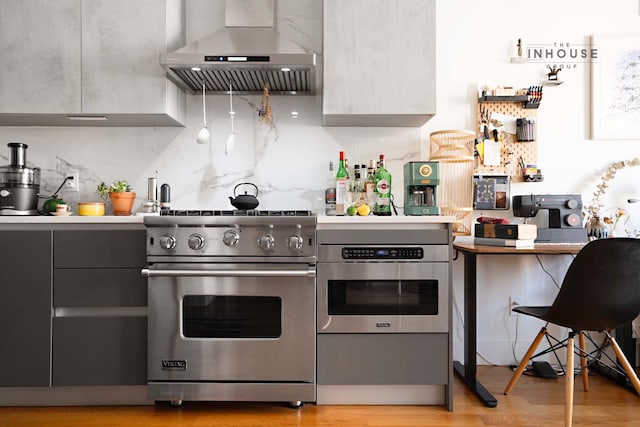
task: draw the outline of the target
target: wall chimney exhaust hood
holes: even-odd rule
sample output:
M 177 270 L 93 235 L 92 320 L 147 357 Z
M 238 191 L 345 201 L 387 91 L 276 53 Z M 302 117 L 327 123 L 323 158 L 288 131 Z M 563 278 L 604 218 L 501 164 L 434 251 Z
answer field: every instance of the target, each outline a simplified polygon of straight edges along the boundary
M 316 54 L 306 51 L 296 43 L 283 37 L 275 28 L 275 9 L 274 0 L 225 0 L 225 28 L 187 45 L 172 53 L 161 54 L 160 62 L 174 81 L 180 86 L 194 94 L 201 92 L 204 83 L 207 93 L 228 93 L 231 82 L 234 93 L 261 93 L 266 85 L 271 94 L 294 95 L 314 95 L 316 88 Z

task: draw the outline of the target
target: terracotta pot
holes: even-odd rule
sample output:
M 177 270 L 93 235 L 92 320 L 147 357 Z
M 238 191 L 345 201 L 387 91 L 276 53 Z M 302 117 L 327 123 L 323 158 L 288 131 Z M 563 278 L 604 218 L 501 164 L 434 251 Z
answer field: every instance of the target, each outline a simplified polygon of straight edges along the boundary
M 134 201 L 136 197 L 136 192 L 110 192 L 109 195 L 113 210 L 114 215 L 119 216 L 128 216 L 132 214 L 132 209 Z

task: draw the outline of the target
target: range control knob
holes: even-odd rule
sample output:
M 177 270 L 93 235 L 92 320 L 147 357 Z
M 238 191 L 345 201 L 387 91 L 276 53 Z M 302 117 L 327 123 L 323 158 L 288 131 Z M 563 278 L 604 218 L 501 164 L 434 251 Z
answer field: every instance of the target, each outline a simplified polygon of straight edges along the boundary
M 303 240 L 301 236 L 295 235 L 293 235 L 287 238 L 287 244 L 290 250 L 296 251 L 300 251 L 302 249 L 303 245 Z
M 223 235 L 223 243 L 228 247 L 234 247 L 238 245 L 240 238 L 239 234 L 236 231 L 232 230 L 227 230 Z
M 170 235 L 164 235 L 159 239 L 159 244 L 162 249 L 169 250 L 174 249 L 176 245 L 176 240 L 174 236 Z
M 258 245 L 262 250 L 267 251 L 273 249 L 274 245 L 274 238 L 270 235 L 263 235 L 259 237 L 257 241 Z
M 189 236 L 188 241 L 188 245 L 191 249 L 196 250 L 202 249 L 204 245 L 205 240 L 204 237 L 198 234 L 193 234 Z

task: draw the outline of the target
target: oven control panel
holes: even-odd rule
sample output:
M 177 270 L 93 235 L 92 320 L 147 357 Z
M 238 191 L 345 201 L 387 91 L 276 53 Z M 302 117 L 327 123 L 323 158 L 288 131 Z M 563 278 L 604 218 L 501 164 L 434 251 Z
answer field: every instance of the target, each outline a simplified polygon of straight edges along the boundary
M 281 226 L 269 224 L 259 224 L 254 226 L 244 225 L 239 226 L 225 225 L 219 227 L 193 226 L 161 227 L 147 227 L 147 256 L 188 256 L 227 257 L 231 256 L 260 257 L 269 257 L 273 256 L 294 258 L 299 257 L 315 257 L 316 253 L 315 236 L 315 225 L 288 224 Z
M 424 253 L 423 248 L 419 247 L 350 247 L 346 248 L 342 248 L 342 258 L 351 260 L 358 259 L 381 259 L 404 260 L 419 260 L 424 258 Z

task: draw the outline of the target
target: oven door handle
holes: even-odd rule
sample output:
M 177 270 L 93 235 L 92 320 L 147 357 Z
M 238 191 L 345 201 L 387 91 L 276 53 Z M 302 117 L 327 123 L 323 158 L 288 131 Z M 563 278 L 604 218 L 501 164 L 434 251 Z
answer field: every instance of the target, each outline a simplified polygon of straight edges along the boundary
M 146 268 L 141 271 L 142 277 L 316 277 L 316 272 L 315 267 L 307 270 L 153 270 Z

